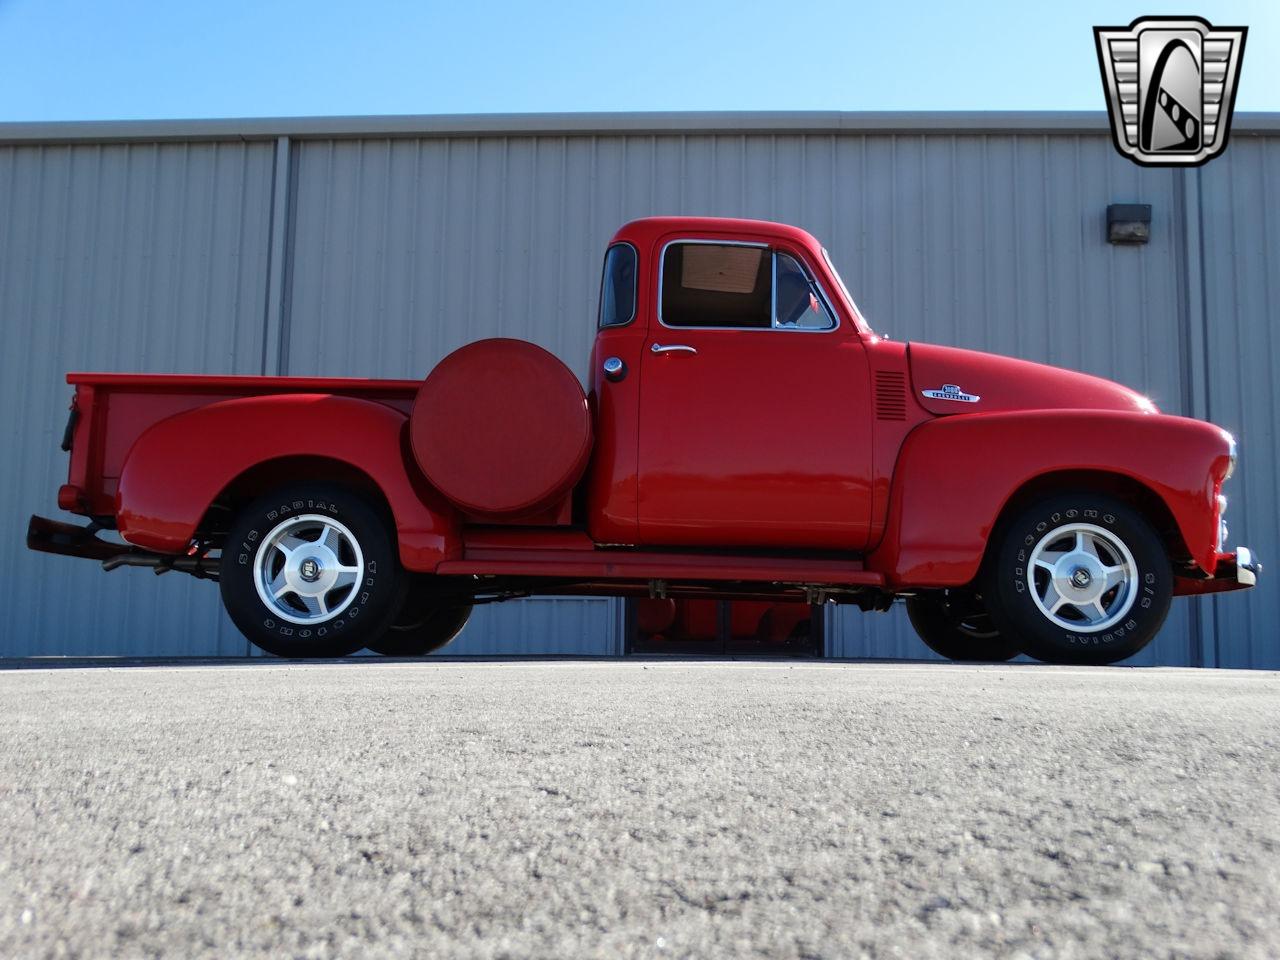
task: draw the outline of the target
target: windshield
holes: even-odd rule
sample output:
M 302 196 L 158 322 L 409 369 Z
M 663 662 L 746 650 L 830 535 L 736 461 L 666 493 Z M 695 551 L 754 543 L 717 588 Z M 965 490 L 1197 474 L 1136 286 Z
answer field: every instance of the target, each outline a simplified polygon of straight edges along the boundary
M 838 285 L 848 305 L 854 314 L 857 321 L 865 328 L 870 328 L 849 291 L 839 272 L 833 262 L 827 249 L 823 246 L 822 253 L 827 266 Z

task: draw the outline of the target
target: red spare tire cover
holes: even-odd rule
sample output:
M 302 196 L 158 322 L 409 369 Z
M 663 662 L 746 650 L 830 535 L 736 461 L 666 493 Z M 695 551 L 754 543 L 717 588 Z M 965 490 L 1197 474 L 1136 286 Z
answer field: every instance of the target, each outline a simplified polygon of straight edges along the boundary
M 501 338 L 473 342 L 449 354 L 430 373 L 417 393 L 410 421 L 411 445 L 418 465 L 434 487 L 461 510 L 483 517 L 513 518 L 550 509 L 571 491 L 586 468 L 592 442 L 591 422 L 587 401 L 577 377 L 554 355 L 530 342 Z

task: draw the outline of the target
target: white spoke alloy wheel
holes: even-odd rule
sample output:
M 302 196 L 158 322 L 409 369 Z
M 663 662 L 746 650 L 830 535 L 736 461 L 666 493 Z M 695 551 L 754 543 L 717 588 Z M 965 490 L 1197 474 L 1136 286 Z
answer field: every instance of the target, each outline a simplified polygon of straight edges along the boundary
M 300 625 L 319 625 L 339 617 L 356 597 L 365 572 L 364 558 L 358 541 L 346 526 L 329 516 L 318 514 L 306 514 L 285 519 L 268 533 L 254 558 L 254 582 L 260 599 L 273 616 Z
M 1113 532 L 1092 524 L 1074 523 L 1058 527 L 1045 534 L 1033 548 L 1025 571 L 1031 595 L 1041 613 L 1057 626 L 1073 632 L 1093 633 L 1105 630 L 1120 622 L 1131 609 L 1139 592 L 1137 566 L 1130 550 Z

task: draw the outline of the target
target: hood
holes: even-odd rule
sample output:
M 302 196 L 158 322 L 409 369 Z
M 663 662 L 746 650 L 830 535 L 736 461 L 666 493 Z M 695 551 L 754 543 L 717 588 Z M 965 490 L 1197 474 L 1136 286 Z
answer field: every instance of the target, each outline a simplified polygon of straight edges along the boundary
M 1082 373 L 1023 360 L 957 348 L 911 342 L 907 348 L 916 400 L 931 413 L 939 415 L 1035 409 L 1083 409 L 1154 413 L 1158 412 L 1150 400 L 1142 394 L 1114 382 Z

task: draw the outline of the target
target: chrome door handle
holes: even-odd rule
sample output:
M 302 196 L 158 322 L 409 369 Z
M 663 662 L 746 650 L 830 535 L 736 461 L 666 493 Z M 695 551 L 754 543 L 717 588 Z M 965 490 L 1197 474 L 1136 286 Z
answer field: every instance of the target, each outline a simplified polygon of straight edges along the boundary
M 665 345 L 654 343 L 650 348 L 652 353 L 657 354 L 673 352 L 687 352 L 695 355 L 698 351 L 692 346 L 681 344 L 675 344 Z

